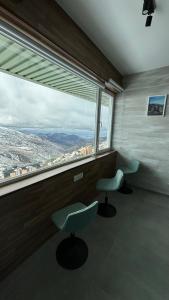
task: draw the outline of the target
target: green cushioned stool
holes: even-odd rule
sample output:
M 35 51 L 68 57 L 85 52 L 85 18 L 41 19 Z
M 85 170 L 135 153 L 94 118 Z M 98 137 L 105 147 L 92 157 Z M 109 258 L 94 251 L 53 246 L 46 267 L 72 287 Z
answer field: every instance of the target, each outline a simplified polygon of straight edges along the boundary
M 119 169 L 116 174 L 113 178 L 104 178 L 99 180 L 96 185 L 96 189 L 99 191 L 105 192 L 105 202 L 103 203 L 99 203 L 98 209 L 98 213 L 100 216 L 107 217 L 112 217 L 116 215 L 116 208 L 112 205 L 108 203 L 108 192 L 111 192 L 119 190 L 123 180 L 123 172 Z
M 120 189 L 119 188 L 119 192 L 123 193 L 124 194 L 131 194 L 133 192 L 131 188 L 128 187 L 126 180 L 127 175 L 136 173 L 137 172 L 138 172 L 140 166 L 140 162 L 137 160 L 133 160 L 128 164 L 129 165 L 125 167 L 121 166 L 120 169 L 123 171 L 124 175 L 124 180 L 122 185 Z
M 78 268 L 84 264 L 88 256 L 88 248 L 85 242 L 81 239 L 75 236 L 75 232 L 81 231 L 85 227 L 92 221 L 93 221 L 97 213 L 98 207 L 98 202 L 96 201 L 91 204 L 87 206 L 79 202 L 66 207 L 54 213 L 51 217 L 53 222 L 59 230 L 63 230 L 70 233 L 70 237 L 63 240 L 59 245 L 56 251 L 56 258 L 58 262 L 63 268 L 70 269 L 74 269 Z

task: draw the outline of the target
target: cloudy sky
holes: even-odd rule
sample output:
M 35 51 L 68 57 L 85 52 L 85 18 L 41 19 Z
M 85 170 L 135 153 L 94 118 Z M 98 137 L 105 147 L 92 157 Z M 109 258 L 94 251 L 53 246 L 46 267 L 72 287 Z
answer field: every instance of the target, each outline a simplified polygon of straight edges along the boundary
M 94 129 L 95 125 L 95 111 L 96 107 L 94 103 L 69 95 L 60 92 L 22 79 L 0 72 L 0 125 L 7 126 L 34 127 L 56 127 L 86 129 Z M 106 111 L 102 112 L 105 116 Z

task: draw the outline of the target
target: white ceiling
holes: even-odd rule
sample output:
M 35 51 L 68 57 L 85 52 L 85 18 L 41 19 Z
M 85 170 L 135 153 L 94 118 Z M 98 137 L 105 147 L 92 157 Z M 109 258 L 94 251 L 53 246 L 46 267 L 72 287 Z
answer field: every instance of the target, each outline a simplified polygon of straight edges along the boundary
M 153 18 L 152 26 L 147 28 L 145 26 L 146 17 L 142 15 L 142 10 L 143 0 L 56 0 L 57 2 L 74 20 L 100 49 L 118 70 L 123 74 L 130 74 L 157 68 L 169 65 L 169 0 L 156 0 L 157 9 Z

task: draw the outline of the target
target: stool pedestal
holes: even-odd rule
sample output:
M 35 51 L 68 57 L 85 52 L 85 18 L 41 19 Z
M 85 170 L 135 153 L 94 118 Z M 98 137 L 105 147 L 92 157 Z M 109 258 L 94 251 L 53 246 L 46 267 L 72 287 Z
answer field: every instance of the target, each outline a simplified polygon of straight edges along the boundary
M 116 213 L 116 208 L 112 205 L 108 203 L 108 197 L 106 196 L 105 198 L 105 202 L 103 203 L 99 203 L 98 208 L 98 215 L 103 217 L 107 217 L 108 218 L 113 217 L 115 216 L 117 212 Z
M 72 270 L 76 269 L 80 267 L 84 264 L 87 259 L 88 255 L 88 248 L 85 242 L 81 239 L 72 235 L 70 237 L 63 240 L 59 245 L 56 251 L 56 259 L 57 261 L 63 268 Z

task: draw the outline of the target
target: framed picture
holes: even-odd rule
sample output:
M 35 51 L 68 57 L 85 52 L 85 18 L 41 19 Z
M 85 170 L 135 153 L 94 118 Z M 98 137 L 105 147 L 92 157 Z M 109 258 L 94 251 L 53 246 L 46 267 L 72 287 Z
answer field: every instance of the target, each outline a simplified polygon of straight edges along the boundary
M 148 106 L 147 115 L 150 116 L 164 116 L 165 112 L 166 103 L 167 97 L 167 95 L 156 95 L 154 96 L 149 96 L 148 99 Z

